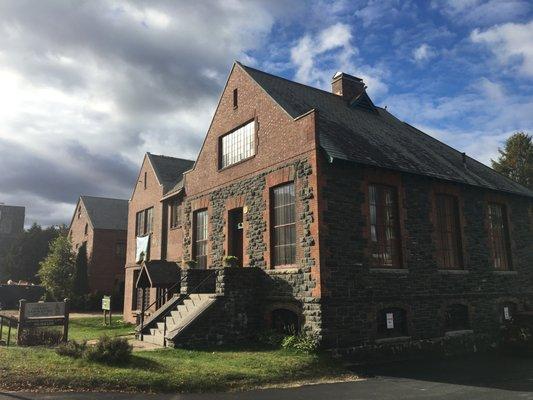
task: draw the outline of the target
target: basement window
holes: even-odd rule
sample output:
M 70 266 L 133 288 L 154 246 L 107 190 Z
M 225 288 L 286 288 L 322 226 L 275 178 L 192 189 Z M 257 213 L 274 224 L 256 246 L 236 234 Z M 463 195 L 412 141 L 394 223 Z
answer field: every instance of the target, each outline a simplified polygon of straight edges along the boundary
M 255 120 L 253 120 L 229 133 L 221 137 L 220 140 L 219 168 L 224 168 L 242 161 L 255 155 Z

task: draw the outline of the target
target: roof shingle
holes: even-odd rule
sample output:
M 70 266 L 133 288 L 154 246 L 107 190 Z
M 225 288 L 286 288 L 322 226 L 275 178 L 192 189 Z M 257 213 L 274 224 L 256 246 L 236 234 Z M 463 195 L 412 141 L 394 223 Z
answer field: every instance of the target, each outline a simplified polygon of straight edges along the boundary
M 88 214 L 89 219 L 94 229 L 127 230 L 128 210 L 128 200 L 107 198 L 88 196 L 81 196 L 80 198 Z
M 185 159 L 147 153 L 147 155 L 153 167 L 158 180 L 163 186 L 165 193 L 174 188 L 182 179 L 184 172 L 192 168 L 194 161 Z

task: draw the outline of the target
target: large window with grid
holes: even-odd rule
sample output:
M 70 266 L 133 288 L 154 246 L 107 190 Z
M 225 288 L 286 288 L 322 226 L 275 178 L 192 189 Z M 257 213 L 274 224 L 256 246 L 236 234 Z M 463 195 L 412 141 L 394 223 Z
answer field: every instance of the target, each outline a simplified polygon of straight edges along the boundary
M 148 234 L 152 233 L 153 219 L 153 208 L 149 208 L 144 210 L 137 213 L 136 216 L 136 236 L 144 236 Z
M 441 268 L 448 269 L 459 269 L 463 267 L 462 248 L 459 211 L 458 201 L 456 197 L 448 194 L 438 194 L 435 196 L 436 216 L 436 241 L 437 259 Z
M 295 187 L 294 182 L 273 188 L 271 193 L 272 213 L 272 258 L 274 266 L 294 264 L 296 259 L 296 230 Z
M 489 238 L 491 245 L 491 250 L 493 265 L 494 268 L 500 270 L 506 270 L 511 269 L 510 244 L 509 233 L 507 221 L 507 211 L 504 205 L 496 203 L 488 203 L 489 233 Z
M 172 228 L 176 228 L 180 226 L 181 224 L 181 210 L 180 203 L 178 199 L 173 199 L 170 204 L 170 227 Z
M 193 250 L 194 258 L 197 263 L 197 267 L 203 269 L 207 268 L 207 256 L 208 234 L 208 214 L 207 210 L 199 210 L 194 213 L 193 242 Z
M 401 268 L 401 255 L 400 250 L 399 227 L 397 196 L 396 188 L 384 185 L 372 184 L 369 187 L 369 203 L 370 225 L 371 255 L 371 262 L 374 267 Z
M 246 124 L 232 132 L 222 137 L 220 141 L 220 158 L 219 167 L 224 168 L 248 158 L 255 154 L 255 120 Z

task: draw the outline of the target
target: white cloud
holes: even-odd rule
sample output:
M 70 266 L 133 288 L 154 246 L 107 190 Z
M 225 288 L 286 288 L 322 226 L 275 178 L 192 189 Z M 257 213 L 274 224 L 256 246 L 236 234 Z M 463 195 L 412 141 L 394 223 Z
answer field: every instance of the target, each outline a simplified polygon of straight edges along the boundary
M 417 63 L 421 63 L 429 60 L 433 58 L 437 55 L 436 51 L 430 46 L 426 43 L 424 43 L 420 45 L 420 46 L 413 50 L 413 58 Z
M 468 24 L 475 24 L 478 26 L 487 26 L 507 22 L 526 15 L 531 9 L 531 3 L 526 0 L 433 0 L 431 4 L 433 8 L 438 9 L 455 23 Z
M 356 63 L 358 48 L 352 44 L 353 36 L 349 25 L 337 23 L 326 28 L 314 35 L 307 34 L 300 38 L 295 46 L 291 48 L 291 61 L 296 68 L 295 79 L 300 82 L 321 88 L 325 90 L 330 90 L 331 79 L 337 70 L 357 75 L 364 80 L 371 95 L 381 95 L 387 91 L 387 86 L 381 79 L 385 72 L 380 68 Z
M 481 88 L 487 98 L 496 102 L 503 102 L 506 97 L 504 89 L 501 85 L 488 79 L 484 77 L 479 82 Z
M 470 38 L 475 43 L 482 43 L 488 46 L 502 65 L 516 65 L 519 71 L 524 75 L 533 76 L 533 20 L 528 23 L 521 24 L 519 23 L 509 23 L 502 25 L 493 27 L 483 31 L 476 29 L 472 32 Z

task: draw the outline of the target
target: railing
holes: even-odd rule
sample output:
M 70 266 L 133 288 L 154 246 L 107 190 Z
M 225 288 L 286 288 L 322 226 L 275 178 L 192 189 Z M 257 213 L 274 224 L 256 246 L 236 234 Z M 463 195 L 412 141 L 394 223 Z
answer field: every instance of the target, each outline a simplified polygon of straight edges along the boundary
M 168 288 L 167 289 L 167 293 L 164 293 L 159 296 L 157 296 L 155 300 L 147 306 L 144 305 L 145 300 L 144 295 L 142 299 L 140 322 L 138 331 L 140 340 L 143 340 L 143 332 L 145 328 L 144 323 L 144 318 L 145 314 L 150 308 L 158 303 L 163 297 L 168 295 L 168 292 L 174 289 L 179 285 L 181 288 L 181 283 L 188 277 L 185 275 L 177 282 Z M 215 268 L 211 273 L 207 275 L 195 286 L 186 294 L 180 294 L 173 300 L 173 304 L 183 298 L 189 297 L 189 294 L 193 292 L 199 288 L 210 278 L 218 272 Z M 166 336 L 167 325 L 166 320 L 165 309 L 161 313 L 165 318 L 163 319 L 164 327 L 164 336 Z M 171 298 L 159 309 L 163 309 L 169 301 L 173 299 Z
M 18 327 L 19 324 L 17 319 L 12 317 L 9 317 L 5 315 L 0 315 L 0 342 L 2 342 L 3 338 L 3 328 L 6 322 L 7 322 L 7 329 L 8 327 L 6 342 L 6 346 L 10 346 L 11 336 L 11 332 L 12 326 L 17 327 Z

